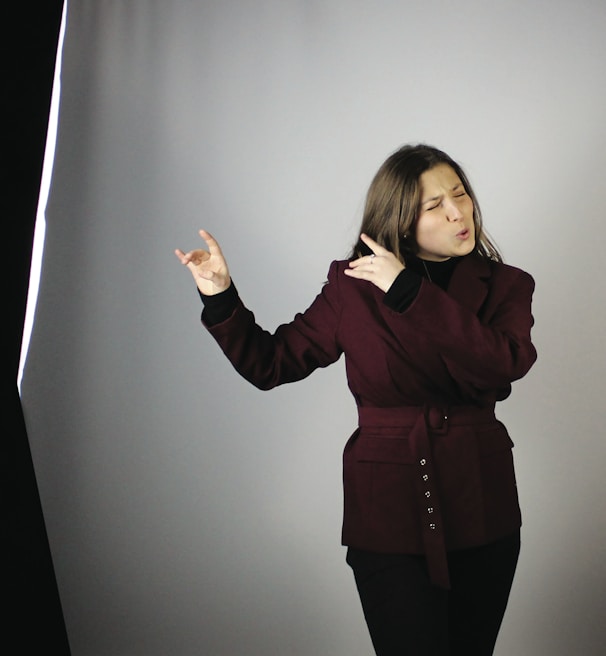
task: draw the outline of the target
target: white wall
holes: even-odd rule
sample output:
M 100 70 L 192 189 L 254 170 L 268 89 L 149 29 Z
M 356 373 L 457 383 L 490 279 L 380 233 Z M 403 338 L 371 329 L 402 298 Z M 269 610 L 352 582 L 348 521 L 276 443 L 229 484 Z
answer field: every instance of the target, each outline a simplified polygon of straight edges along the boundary
M 604 243 L 606 4 L 601 0 L 419 2 L 306 0 L 128 2 L 69 0 L 60 115 L 38 308 L 22 389 L 26 419 L 73 656 L 301 655 L 368 656 L 371 648 L 341 541 L 341 449 L 355 425 L 355 407 L 346 390 L 342 362 L 296 385 L 261 394 L 238 377 L 199 324 L 200 306 L 191 279 L 172 254 L 174 247 L 194 248 L 199 226 L 211 230 L 222 243 L 242 297 L 270 330 L 309 304 L 321 286 L 331 260 L 344 257 L 355 235 L 366 187 L 384 157 L 404 142 L 426 141 L 446 150 L 467 169 L 481 202 L 488 228 L 509 261 L 536 276 L 534 337 L 540 360 L 498 412 L 513 436 L 524 519 L 523 552 L 496 656 L 598 655 L 604 647 L 605 522 L 603 486 L 605 412 L 603 398 L 605 300 L 602 261 Z

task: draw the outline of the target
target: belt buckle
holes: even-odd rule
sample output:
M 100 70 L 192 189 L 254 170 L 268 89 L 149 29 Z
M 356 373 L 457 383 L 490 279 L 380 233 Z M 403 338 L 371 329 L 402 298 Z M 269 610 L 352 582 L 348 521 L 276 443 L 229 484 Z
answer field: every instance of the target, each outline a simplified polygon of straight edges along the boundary
M 448 422 L 449 414 L 447 408 L 432 406 L 427 406 L 425 409 L 425 420 L 427 428 L 434 434 L 445 434 L 448 430 Z

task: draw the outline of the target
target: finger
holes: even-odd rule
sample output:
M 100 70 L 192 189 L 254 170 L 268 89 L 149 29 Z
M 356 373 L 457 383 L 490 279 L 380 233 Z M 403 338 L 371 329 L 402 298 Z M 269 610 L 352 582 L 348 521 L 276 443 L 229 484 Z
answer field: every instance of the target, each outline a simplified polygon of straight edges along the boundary
M 364 267 L 370 269 L 380 256 L 376 256 L 373 252 L 373 254 L 359 258 L 350 262 L 349 265 L 351 268 L 355 268 Z
M 175 254 L 179 260 L 183 265 L 188 265 L 190 262 L 192 258 L 192 252 L 186 253 L 188 254 L 184 253 L 181 249 L 175 249 Z
M 182 264 L 189 265 L 190 263 L 197 264 L 201 263 L 204 259 L 208 259 L 209 255 L 207 252 L 202 249 L 195 249 L 184 254 L 180 249 L 176 249 L 175 252 L 177 256 L 180 260 Z
M 354 278 L 371 281 L 376 277 L 376 274 L 373 272 L 364 268 L 357 268 L 353 269 L 345 269 L 344 272 L 347 275 Z
M 385 254 L 386 250 L 379 244 L 370 237 L 364 233 L 359 236 L 362 240 L 375 254 L 379 255 Z
M 216 277 L 216 273 L 210 270 L 196 270 L 195 273 L 198 277 L 213 282 Z
M 222 251 L 217 241 L 208 231 L 203 229 L 199 230 L 199 235 L 203 238 L 207 245 L 210 253 L 212 255 L 222 256 Z

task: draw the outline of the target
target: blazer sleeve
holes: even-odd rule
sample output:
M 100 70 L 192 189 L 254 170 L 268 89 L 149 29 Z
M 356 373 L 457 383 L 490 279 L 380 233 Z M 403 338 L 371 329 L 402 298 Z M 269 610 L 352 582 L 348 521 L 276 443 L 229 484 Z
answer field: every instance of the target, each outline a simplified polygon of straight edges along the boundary
M 418 297 L 402 316 L 414 324 L 414 330 L 423 332 L 425 343 L 434 345 L 453 379 L 461 386 L 481 390 L 500 389 L 525 375 L 535 362 L 537 354 L 531 339 L 531 331 L 534 321 L 531 310 L 531 305 L 535 284 L 533 278 L 523 271 L 509 267 L 506 276 L 502 276 L 491 288 L 486 299 L 477 313 L 437 287 L 424 281 Z
M 339 359 L 342 352 L 337 336 L 341 312 L 341 301 L 338 286 L 337 263 L 333 262 L 330 267 L 328 278 L 321 291 L 306 311 L 296 315 L 292 321 L 281 325 L 272 333 L 260 327 L 256 322 L 253 312 L 246 308 L 239 297 L 233 311 L 227 319 L 217 324 L 208 325 L 202 315 L 202 322 L 219 345 L 234 367 L 245 379 L 260 389 L 268 390 L 282 384 L 296 381 L 306 377 L 319 367 L 325 367 Z

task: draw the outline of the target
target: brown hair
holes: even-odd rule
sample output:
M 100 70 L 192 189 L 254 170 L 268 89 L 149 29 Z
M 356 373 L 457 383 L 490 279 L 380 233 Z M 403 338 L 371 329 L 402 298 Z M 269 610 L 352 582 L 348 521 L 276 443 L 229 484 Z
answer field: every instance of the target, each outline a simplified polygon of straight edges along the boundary
M 405 145 L 389 156 L 379 169 L 371 182 L 367 195 L 360 232 L 365 233 L 404 262 L 407 254 L 416 254 L 418 247 L 415 237 L 415 227 L 419 212 L 420 198 L 420 178 L 423 173 L 440 164 L 447 164 L 455 171 L 473 202 L 473 217 L 476 238 L 474 252 L 482 257 L 497 261 L 502 261 L 502 257 L 497 248 L 491 241 L 483 227 L 482 217 L 478 202 L 467 177 L 459 164 L 441 150 L 425 144 Z M 359 257 L 369 251 L 366 246 L 359 238 L 350 256 Z

